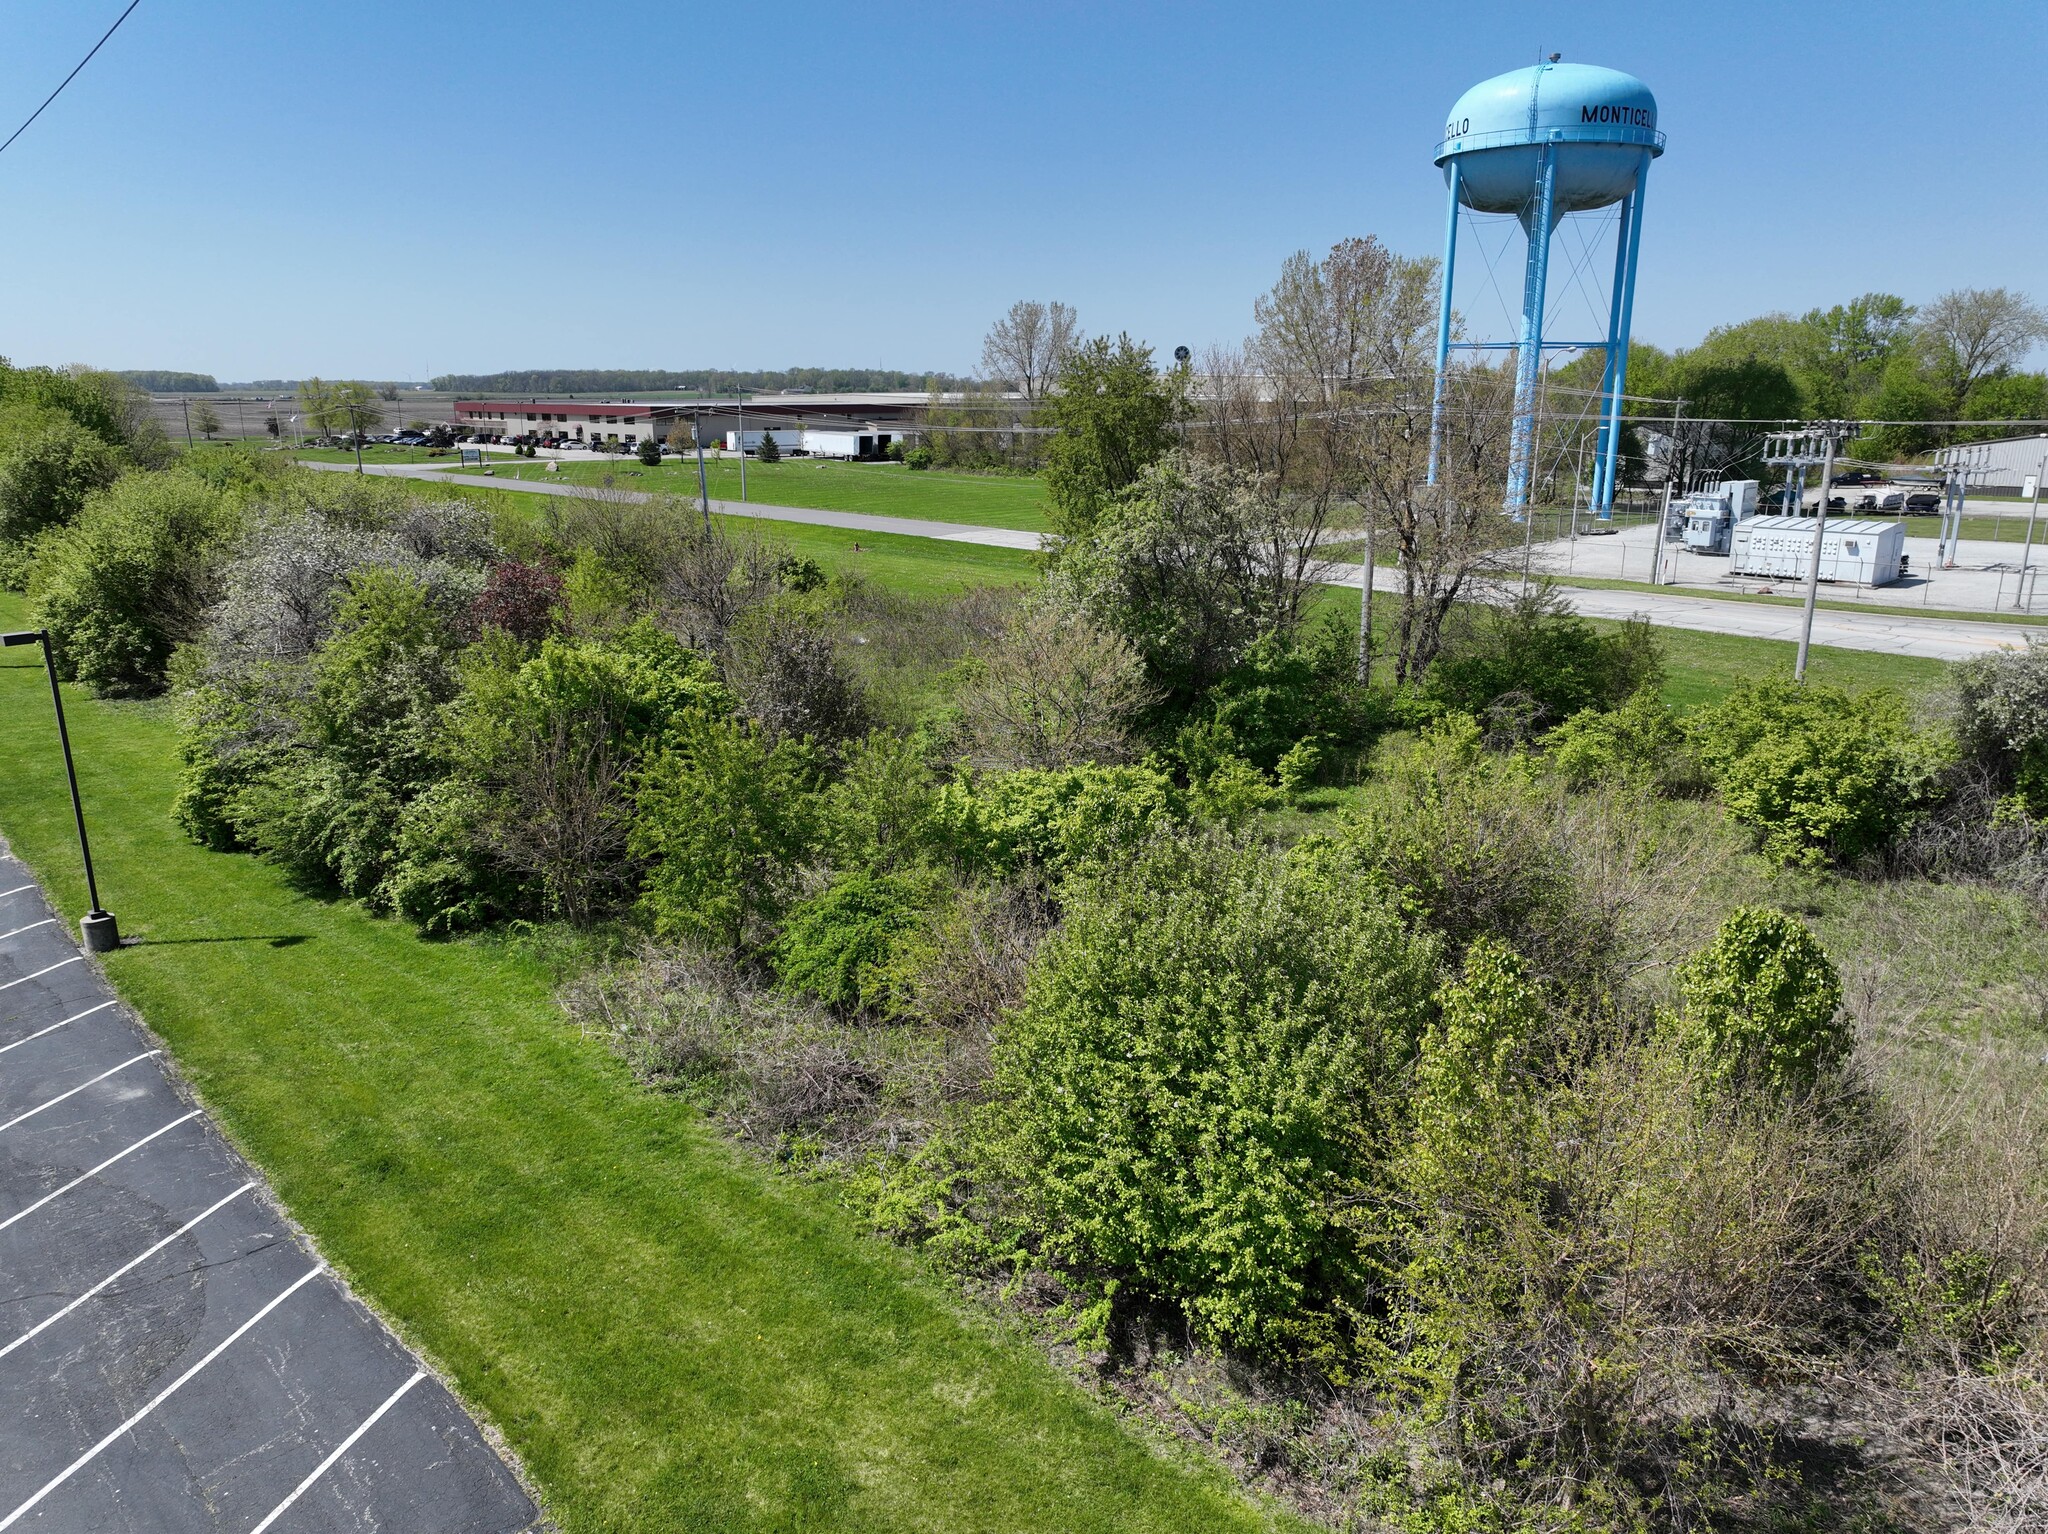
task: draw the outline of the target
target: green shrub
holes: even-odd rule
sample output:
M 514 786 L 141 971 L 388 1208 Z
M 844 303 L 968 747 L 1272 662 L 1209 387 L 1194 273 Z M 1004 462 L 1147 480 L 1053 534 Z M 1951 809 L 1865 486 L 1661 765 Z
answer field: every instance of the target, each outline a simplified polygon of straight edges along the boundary
M 17 589 L 27 581 L 27 547 L 41 532 L 70 523 L 89 498 L 109 486 L 121 471 L 122 456 L 117 448 L 63 416 L 54 413 L 32 417 L 36 423 L 12 441 L 0 456 L 0 577 Z
M 764 432 L 756 451 L 757 461 L 766 464 L 780 463 L 782 456 L 781 449 L 772 432 Z M 901 461 L 900 443 L 892 443 L 889 456 L 897 461 Z
M 163 690 L 173 649 L 201 632 L 205 611 L 215 592 L 219 563 L 237 520 L 218 492 L 190 473 L 168 471 L 126 476 L 88 502 L 72 523 L 42 539 L 30 584 L 36 624 L 54 632 L 62 672 L 102 694 L 147 695 Z
M 792 906 L 770 954 L 781 984 L 847 1011 L 892 1011 L 907 978 L 905 961 L 911 941 L 922 933 L 940 891 L 933 877 L 922 872 L 872 874 L 859 871 L 841 876 L 819 894 Z
M 1276 765 L 1276 778 L 1281 791 L 1290 802 L 1299 802 L 1316 781 L 1323 767 L 1326 755 L 1323 745 L 1315 739 L 1303 738 L 1283 754 Z
M 430 785 L 405 806 L 397 823 L 389 868 L 377 892 L 378 901 L 426 933 L 444 936 L 478 928 L 518 905 L 518 892 L 502 867 L 492 857 L 484 835 L 494 808 L 481 786 L 459 775 Z
M 637 460 L 646 467 L 658 467 L 662 457 L 659 441 L 651 436 L 638 443 Z M 533 450 L 529 448 L 529 456 L 534 456 Z
M 1596 990 L 1607 982 L 1616 947 L 1613 912 L 1583 898 L 1561 837 L 1558 795 L 1519 754 L 1505 758 L 1484 750 L 1478 724 L 1467 715 L 1452 715 L 1425 730 L 1411 751 L 1391 762 L 1338 833 L 1340 842 L 1405 897 L 1420 920 L 1442 935 L 1457 954 L 1481 938 L 1495 938 L 1525 958 L 1538 976 L 1578 990 Z
M 1962 759 L 1986 774 L 1996 789 L 2017 794 L 2030 816 L 2048 821 L 2048 644 L 2031 635 L 2026 649 L 1979 656 L 1952 667 L 1949 688 Z
M 640 775 L 635 794 L 630 850 L 651 863 L 643 898 L 658 933 L 702 937 L 737 952 L 764 939 L 788 906 L 798 869 L 823 840 L 818 791 L 821 763 L 809 743 L 786 739 L 771 744 L 757 724 L 698 709 L 685 714 L 670 733 L 669 742 Z
M 1684 733 L 1675 717 L 1653 691 L 1645 689 L 1612 710 L 1585 709 L 1573 715 L 1548 734 L 1542 743 L 1550 763 L 1572 786 L 1582 788 L 1607 779 L 1680 787 L 1684 782 L 1689 761 Z
M 1235 756 L 1223 759 L 1204 778 L 1190 785 L 1188 797 L 1191 807 L 1198 816 L 1232 829 L 1238 828 L 1253 815 L 1269 806 L 1277 792 L 1255 765 Z
M 1324 1353 L 1340 1345 L 1340 1307 L 1361 1285 L 1359 1202 L 1401 1116 L 1403 1075 L 1425 1021 L 1438 950 L 1405 929 L 1394 901 L 1341 856 L 1278 859 L 1262 850 L 1206 838 L 1167 838 L 1069 883 L 1064 924 L 1041 947 L 1022 1008 L 997 1036 L 995 1120 L 1048 1252 L 1178 1304 L 1205 1338 L 1291 1353 Z
M 1633 620 L 1610 634 L 1601 634 L 1551 588 L 1539 584 L 1506 605 L 1479 607 L 1446 641 L 1444 649 L 1427 674 L 1423 694 L 1438 705 L 1480 715 L 1497 705 L 1522 704 L 1539 731 L 1584 710 L 1613 708 L 1639 692 L 1660 685 L 1663 673 L 1661 648 L 1645 620 Z
M 1817 867 L 1831 860 L 1844 862 L 1883 851 L 1920 811 L 1951 751 L 1944 738 L 1912 729 L 1903 698 L 1887 689 L 1857 694 L 1780 677 L 1748 684 L 1686 717 L 1686 733 L 1732 818 L 1754 829 L 1764 853 L 1787 865 Z
M 1187 801 L 1165 775 L 1149 767 L 1084 765 L 1070 768 L 986 774 L 972 784 L 962 781 L 944 785 L 933 808 L 932 835 L 963 870 L 1003 875 L 1030 864 L 1058 876 L 1095 861 L 1130 854 L 1158 833 L 1186 822 Z
M 936 454 L 931 447 L 920 444 L 907 449 L 902 458 L 907 468 L 914 471 L 930 470 L 936 460 Z
M 1682 1002 L 1680 1029 L 1686 1056 L 1702 1080 L 1733 1091 L 1777 1096 L 1808 1091 L 1845 1059 L 1854 1040 L 1841 1012 L 1842 984 L 1834 965 L 1811 931 L 1795 918 L 1770 908 L 1740 907 L 1724 921 L 1714 941 L 1682 965 L 1677 978 Z

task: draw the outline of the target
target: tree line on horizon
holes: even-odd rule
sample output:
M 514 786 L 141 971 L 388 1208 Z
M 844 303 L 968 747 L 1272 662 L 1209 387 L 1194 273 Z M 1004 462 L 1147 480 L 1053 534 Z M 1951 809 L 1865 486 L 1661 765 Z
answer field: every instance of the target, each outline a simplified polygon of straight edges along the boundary
M 538 369 L 479 374 L 440 374 L 429 381 L 436 390 L 461 393 L 594 394 L 649 391 L 690 391 L 713 394 L 734 390 L 831 392 L 927 391 L 957 387 L 965 381 L 949 373 L 875 369 L 794 368 L 779 370 Z

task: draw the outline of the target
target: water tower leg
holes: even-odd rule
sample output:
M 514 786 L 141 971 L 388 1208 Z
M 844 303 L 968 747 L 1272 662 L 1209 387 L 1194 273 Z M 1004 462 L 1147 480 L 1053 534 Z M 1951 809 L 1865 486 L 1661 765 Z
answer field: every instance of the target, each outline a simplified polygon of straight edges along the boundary
M 1615 344 L 1621 329 L 1621 309 L 1627 278 L 1627 236 L 1633 201 L 1632 192 L 1622 200 L 1615 238 L 1615 258 L 1601 395 L 1601 417 L 1591 498 L 1595 511 L 1611 504 L 1614 465 L 1618 458 L 1619 424 L 1619 403 L 1615 380 L 1618 371 L 1626 370 Z
M 1518 352 L 1516 385 L 1511 433 L 1506 508 L 1518 520 L 1527 514 L 1534 446 L 1538 367 L 1542 346 L 1545 292 L 1554 203 L 1556 146 L 1543 144 L 1534 207 L 1523 219 L 1528 243 L 1526 262 L 1522 334 Z
M 1645 151 L 1640 161 L 1633 195 L 1629 198 L 1625 222 L 1626 263 L 1621 290 L 1618 330 L 1613 339 L 1616 361 L 1609 398 L 1609 410 L 1614 423 L 1603 497 L 1597 511 L 1601 518 L 1611 520 L 1613 500 L 1617 482 L 1619 455 L 1619 426 L 1626 386 L 1627 363 L 1632 325 L 1632 311 L 1650 155 Z
M 1449 181 L 1449 207 L 1441 275 L 1441 295 L 1435 366 L 1427 481 L 1431 486 L 1437 482 L 1442 436 L 1442 422 L 1452 315 L 1453 285 L 1461 188 L 1461 167 L 1453 158 Z

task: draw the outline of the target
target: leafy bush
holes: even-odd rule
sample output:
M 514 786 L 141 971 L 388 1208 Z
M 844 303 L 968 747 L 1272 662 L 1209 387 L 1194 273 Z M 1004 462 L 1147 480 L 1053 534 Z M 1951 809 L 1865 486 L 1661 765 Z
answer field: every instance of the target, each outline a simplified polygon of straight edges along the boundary
M 1632 620 L 1605 636 L 1572 610 L 1567 599 L 1548 585 L 1536 585 L 1506 604 L 1476 607 L 1458 628 L 1446 636 L 1445 646 L 1424 680 L 1424 694 L 1441 706 L 1479 715 L 1508 699 L 1527 708 L 1533 728 L 1544 729 L 1586 709 L 1611 709 L 1640 691 L 1658 686 L 1664 673 L 1660 646 L 1645 620 Z
M 1322 1352 L 1338 1344 L 1341 1306 L 1362 1284 L 1357 1203 L 1399 1115 L 1401 1076 L 1425 1021 L 1437 949 L 1404 929 L 1395 902 L 1339 859 L 1275 859 L 1264 851 L 1208 839 L 1162 839 L 1067 886 L 1065 923 L 1041 948 L 1022 1008 L 998 1036 L 996 1120 L 1004 1127 L 1008 1171 L 1022 1186 L 1049 1252 L 1177 1303 L 1206 1338 L 1292 1353 Z
M 811 738 L 829 744 L 864 734 L 871 720 L 860 683 L 842 659 L 838 641 L 819 618 L 794 597 L 766 601 L 737 619 L 728 632 L 721 665 L 727 682 L 771 738 Z
M 1952 667 L 1949 683 L 1956 735 L 1962 759 L 1985 772 L 1996 787 L 2016 794 L 2031 817 L 2048 820 L 2048 643 L 2031 635 L 2026 649 L 1978 656 Z
M 1091 761 L 1114 762 L 1128 759 L 1130 729 L 1152 699 L 1141 658 L 1121 636 L 1096 626 L 1082 615 L 1062 612 L 1043 601 L 1021 609 L 957 696 L 957 701 L 978 767 L 1056 769 Z
M 931 447 L 920 444 L 907 449 L 902 458 L 907 468 L 914 471 L 930 470 L 936 460 L 936 455 Z
M 524 644 L 534 644 L 561 631 L 564 600 L 563 582 L 558 573 L 514 558 L 494 563 L 487 571 L 484 586 L 472 602 L 469 615 L 472 632 L 480 633 L 487 628 L 500 628 Z
M 61 671 L 102 694 L 147 695 L 163 689 L 173 649 L 201 632 L 204 613 L 216 590 L 218 562 L 236 519 L 217 492 L 190 473 L 167 471 L 127 476 L 91 500 L 71 524 L 42 541 L 30 585 L 36 623 L 55 635 Z
M 1321 743 L 1313 738 L 1303 738 L 1283 754 L 1276 765 L 1276 778 L 1282 794 L 1291 802 L 1299 802 L 1316 781 L 1325 763 L 1326 753 Z
M 641 774 L 635 791 L 630 850 L 652 864 L 643 899 L 658 932 L 701 937 L 736 953 L 762 940 L 781 917 L 792 896 L 797 870 L 822 841 L 816 752 L 808 743 L 787 738 L 771 743 L 757 724 L 693 709 L 677 723 L 666 746 Z
M 662 456 L 659 441 L 650 435 L 640 442 L 637 449 L 637 460 L 646 467 L 658 467 Z M 529 449 L 528 456 L 534 456 L 533 450 Z
M 957 782 L 942 787 L 933 808 L 932 835 L 964 870 L 1004 875 L 1030 865 L 1060 877 L 1092 862 L 1132 854 L 1154 836 L 1186 822 L 1186 801 L 1165 775 L 1147 767 L 1085 765 L 1057 771 L 1025 771 L 985 775 L 972 784 Z
M 1679 969 L 1678 984 L 1682 1002 L 1680 1026 L 1686 1054 L 1703 1080 L 1738 1093 L 1779 1096 L 1810 1091 L 1846 1058 L 1854 1040 L 1841 1014 L 1842 984 L 1834 965 L 1810 930 L 1795 918 L 1773 909 L 1751 906 L 1737 909 L 1723 923 L 1714 941 Z
M 1945 739 L 1912 729 L 1903 698 L 1885 689 L 1854 695 L 1829 687 L 1773 678 L 1747 684 L 1688 716 L 1685 731 L 1732 818 L 1754 829 L 1764 853 L 1785 864 L 1810 867 L 1882 852 L 1920 810 L 1951 751 Z
M 1543 743 L 1550 765 L 1576 788 L 1608 779 L 1659 785 L 1675 791 L 1687 785 L 1690 762 L 1684 733 L 1676 718 L 1652 690 L 1644 689 L 1611 710 L 1586 709 L 1572 715 L 1548 734 Z
M 1190 784 L 1189 802 L 1196 815 L 1232 829 L 1238 828 L 1251 816 L 1270 805 L 1277 792 L 1257 767 L 1241 758 L 1233 756 L 1221 759 L 1203 778 Z
M 0 454 L 0 579 L 17 588 L 26 583 L 29 545 L 41 532 L 70 523 L 89 498 L 111 484 L 121 470 L 122 456 L 117 448 L 63 416 L 53 413 L 34 415 L 32 424 Z
M 1211 719 L 1229 738 L 1231 751 L 1267 771 L 1275 770 L 1282 756 L 1298 742 L 1315 736 L 1329 743 L 1363 741 L 1375 723 L 1376 704 L 1357 686 L 1355 665 L 1356 625 L 1332 621 L 1318 626 L 1300 643 L 1280 633 L 1265 633 L 1248 648 L 1242 661 L 1219 681 L 1210 694 Z
M 939 890 L 930 875 L 913 872 L 882 874 L 856 872 L 841 876 L 820 893 L 792 907 L 770 953 L 781 984 L 845 1011 L 892 1011 L 909 976 L 906 960 L 913 939 L 923 931 Z

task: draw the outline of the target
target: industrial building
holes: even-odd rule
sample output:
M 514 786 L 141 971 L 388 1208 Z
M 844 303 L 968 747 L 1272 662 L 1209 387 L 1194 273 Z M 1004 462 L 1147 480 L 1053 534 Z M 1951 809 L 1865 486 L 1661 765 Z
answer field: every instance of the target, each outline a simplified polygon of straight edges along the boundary
M 556 436 L 575 442 L 633 446 L 649 438 L 667 443 L 679 433 L 709 449 L 736 451 L 756 452 L 762 437 L 771 431 L 783 452 L 841 459 L 881 457 L 894 441 L 913 437 L 930 403 L 929 395 L 904 394 L 764 395 L 744 400 L 668 401 L 582 401 L 535 397 L 522 400 L 457 400 L 454 404 L 455 430 L 503 437 Z
M 2028 478 L 2040 476 L 2048 489 L 2048 433 L 1966 444 L 1963 449 L 1972 468 L 1968 488 L 1971 493 L 2020 495 Z
M 1904 530 L 1898 522 L 1870 520 L 1828 521 L 1821 537 L 1819 579 L 1876 587 L 1891 584 L 1905 575 Z M 1804 581 L 1810 574 L 1816 519 L 1806 517 L 1760 516 L 1737 523 L 1732 530 L 1730 571 L 1733 575 Z

